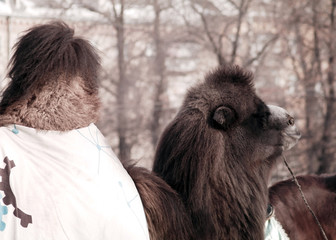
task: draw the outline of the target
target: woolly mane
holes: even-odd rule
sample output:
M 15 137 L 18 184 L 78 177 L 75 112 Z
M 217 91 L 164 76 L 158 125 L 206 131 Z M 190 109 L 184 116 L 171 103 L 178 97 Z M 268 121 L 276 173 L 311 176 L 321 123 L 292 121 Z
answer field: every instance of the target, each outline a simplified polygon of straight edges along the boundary
M 190 216 L 187 213 L 182 201 L 181 201 L 180 197 L 167 183 L 147 169 L 131 165 L 129 166 L 125 166 L 127 171 L 135 183 L 141 197 L 145 212 L 151 240 L 184 240 L 199 239 L 194 236 L 194 230 L 192 225 Z
M 269 120 L 270 110 L 256 94 L 252 82 L 252 74 L 235 66 L 230 67 L 222 67 L 211 73 L 206 77 L 204 82 L 191 89 L 188 93 L 177 116 L 170 124 L 163 133 L 157 149 L 153 169 L 161 177 L 174 189 L 179 193 L 192 218 L 199 239 L 263 239 L 263 228 L 266 217 L 267 195 L 267 183 L 271 169 L 277 157 L 281 154 L 283 149 L 279 147 L 281 138 L 278 131 L 285 127 Z
M 46 130 L 69 130 L 75 128 L 82 127 L 97 120 L 98 116 L 99 103 L 98 94 L 98 73 L 100 66 L 100 59 L 95 50 L 88 41 L 78 37 L 74 37 L 74 31 L 62 22 L 51 22 L 53 23 L 33 27 L 26 32 L 19 40 L 14 47 L 14 53 L 9 63 L 9 73 L 10 83 L 3 93 L 0 105 L 0 125 L 10 124 L 15 123 Z

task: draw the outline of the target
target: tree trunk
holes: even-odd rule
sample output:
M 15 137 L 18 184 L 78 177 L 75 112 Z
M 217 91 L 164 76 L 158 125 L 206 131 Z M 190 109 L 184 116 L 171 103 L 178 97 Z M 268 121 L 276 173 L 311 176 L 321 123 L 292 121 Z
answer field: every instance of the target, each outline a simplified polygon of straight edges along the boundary
M 230 63 L 233 64 L 236 62 L 238 47 L 239 49 L 239 43 L 241 36 L 241 29 L 243 21 L 243 19 L 245 16 L 248 10 L 250 2 L 252 2 L 249 0 L 241 0 L 239 5 L 237 9 L 239 12 L 238 16 L 237 23 L 236 31 L 234 39 L 232 43 L 232 49 Z
M 336 112 L 335 91 L 334 87 L 335 83 L 335 59 L 334 59 L 336 52 L 335 40 L 336 35 L 335 22 L 335 16 L 336 0 L 332 0 L 331 3 L 330 22 L 330 30 L 328 42 L 329 57 L 328 60 L 328 68 L 327 79 L 328 95 L 326 98 L 326 110 L 323 128 L 323 134 L 321 140 L 321 153 L 319 158 L 320 166 L 317 173 L 333 172 L 335 169 L 335 157 L 336 147 L 335 143 L 336 119 Z
M 315 91 L 315 82 L 310 82 L 313 80 L 311 76 L 306 76 L 305 81 L 304 89 L 305 93 L 305 99 L 304 97 L 305 105 L 305 127 L 306 131 L 305 136 L 307 143 L 306 159 L 309 159 L 308 164 L 308 172 L 316 172 L 319 165 L 317 158 L 318 158 L 318 154 L 319 150 L 317 142 L 317 136 L 321 134 L 317 132 L 321 129 L 317 126 L 319 126 L 319 122 L 320 118 L 318 117 L 318 113 L 320 110 L 320 106 L 319 106 Z
M 160 120 L 163 114 L 163 106 L 164 104 L 163 99 L 163 95 L 166 91 L 167 85 L 166 87 L 165 72 L 165 53 L 163 48 L 163 44 L 160 32 L 160 18 L 161 10 L 157 0 L 154 0 L 153 5 L 155 11 L 154 28 L 154 40 L 156 52 L 154 67 L 155 73 L 155 79 L 158 81 L 155 81 L 154 105 L 153 108 L 153 117 L 151 125 L 152 143 L 155 148 L 157 143 L 161 132 L 160 124 Z
M 321 75 L 319 69 L 320 64 L 319 63 L 320 59 L 319 54 L 319 47 L 317 29 L 318 31 L 317 14 L 315 0 L 311 0 L 312 6 L 313 17 L 312 15 L 313 23 L 313 31 L 314 45 L 313 54 L 310 61 L 308 57 L 312 51 L 306 48 L 304 42 L 307 36 L 305 31 L 300 28 L 302 20 L 300 14 L 295 20 L 294 25 L 294 29 L 296 37 L 296 44 L 298 52 L 299 61 L 303 76 L 301 79 L 304 87 L 305 121 L 305 132 L 304 134 L 307 146 L 306 155 L 308 166 L 308 172 L 316 172 L 319 167 L 318 159 L 320 151 L 319 141 L 321 136 L 320 129 L 321 123 L 320 119 L 322 118 L 321 107 L 318 101 L 316 90 L 316 83 L 321 80 Z
M 121 9 L 119 16 L 115 11 L 115 26 L 117 37 L 118 62 L 119 78 L 117 85 L 117 117 L 118 125 L 117 129 L 119 140 L 119 156 L 120 160 L 125 161 L 130 159 L 130 155 L 131 147 L 127 140 L 127 134 L 128 126 L 127 121 L 128 121 L 126 109 L 127 109 L 127 100 L 129 84 L 126 76 L 126 72 L 124 54 L 125 45 L 124 32 L 124 22 L 123 5 Z

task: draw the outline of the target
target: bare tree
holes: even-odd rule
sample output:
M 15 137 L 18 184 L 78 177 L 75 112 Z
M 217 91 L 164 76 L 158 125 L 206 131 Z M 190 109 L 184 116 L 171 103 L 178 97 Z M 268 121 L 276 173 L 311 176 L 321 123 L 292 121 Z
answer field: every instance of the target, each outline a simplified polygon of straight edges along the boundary
M 249 12 L 254 10 L 250 8 L 253 0 L 208 0 L 206 1 L 192 0 L 185 1 L 186 5 L 191 7 L 194 12 L 199 16 L 200 22 L 198 25 L 194 19 L 190 20 L 185 15 L 184 19 L 187 27 L 187 30 L 194 39 L 201 44 L 204 44 L 211 51 L 215 54 L 218 65 L 238 63 L 247 67 L 257 61 L 278 38 L 278 34 L 273 34 L 266 39 L 258 50 L 248 54 L 242 52 L 252 48 L 245 48 L 241 45 L 252 44 L 246 41 L 248 32 L 245 27 L 249 24 L 247 17 Z M 245 26 L 244 32 L 242 29 L 244 25 Z
M 284 35 L 288 45 L 288 52 L 292 61 L 293 69 L 297 78 L 303 87 L 305 117 L 305 129 L 303 138 L 307 142 L 306 157 L 313 159 L 317 157 L 318 151 L 316 144 L 320 136 L 316 136 L 316 130 L 320 124 L 320 120 L 317 116 L 322 114 L 321 110 L 321 106 L 318 100 L 318 94 L 316 91 L 316 86 L 321 80 L 321 76 L 317 70 L 319 59 L 319 55 L 320 47 L 318 43 L 318 35 L 316 34 L 317 28 L 313 26 L 311 21 L 309 24 L 309 18 L 306 12 L 310 6 L 302 2 L 292 9 L 289 22 L 285 22 L 286 28 Z M 317 162 L 313 160 L 309 165 L 309 171 L 315 171 L 312 169 L 316 168 Z M 316 15 L 314 13 L 313 21 L 316 26 L 317 24 Z M 314 39 L 314 43 L 309 40 Z M 285 6 L 286 10 L 289 6 Z M 313 52 L 312 49 L 316 49 Z
M 288 55 L 292 63 L 292 68 L 298 81 L 303 88 L 302 94 L 304 98 L 305 122 L 304 138 L 306 145 L 305 153 L 310 172 L 316 172 L 321 173 L 335 170 L 335 165 L 332 163 L 336 153 L 335 130 L 336 115 L 334 113 L 336 109 L 335 102 L 335 74 L 334 70 L 335 66 L 334 58 L 336 53 L 334 40 L 335 36 L 335 4 L 334 0 L 329 1 L 307 0 L 295 1 L 297 2 L 287 1 L 283 2 L 283 13 L 291 9 L 291 13 L 285 18 L 285 14 L 282 15 L 284 23 L 282 38 L 286 40 L 288 51 Z
M 116 3 L 112 0 L 113 14 L 114 18 L 113 25 L 116 31 L 117 37 L 118 60 L 119 80 L 117 84 L 117 90 L 116 94 L 118 108 L 122 111 L 118 111 L 117 118 L 118 120 L 117 125 L 118 125 L 117 129 L 119 140 L 119 155 L 122 160 L 130 160 L 130 147 L 127 141 L 126 131 L 127 127 L 127 116 L 123 110 L 127 108 L 127 97 L 129 89 L 129 83 L 126 77 L 125 61 L 124 54 L 125 43 L 124 30 L 124 6 L 125 8 L 124 0 L 120 0 L 119 12 L 116 8 Z
M 318 159 L 320 163 L 318 173 L 333 172 L 336 168 L 335 160 L 336 146 L 335 136 L 336 126 L 336 113 L 335 78 L 335 69 L 336 45 L 335 41 L 336 35 L 336 23 L 335 18 L 336 0 L 331 0 L 330 6 L 329 19 L 329 26 L 327 32 L 326 40 L 327 50 L 327 62 L 328 66 L 327 69 L 326 84 L 327 92 L 325 98 L 326 110 L 323 125 L 322 131 L 321 146 L 321 152 Z
M 162 27 L 161 20 L 161 12 L 170 7 L 167 3 L 169 4 L 169 1 L 165 1 L 165 6 L 158 0 L 153 0 L 152 3 L 155 15 L 154 19 L 153 28 L 153 35 L 155 50 L 155 56 L 154 69 L 156 81 L 155 79 L 154 84 L 155 85 L 154 92 L 154 101 L 153 112 L 152 116 L 151 127 L 152 145 L 155 147 L 158 141 L 161 131 L 160 121 L 163 116 L 164 106 L 163 96 L 167 90 L 166 68 L 165 65 L 166 54 L 165 43 L 162 37 L 162 33 L 161 28 Z

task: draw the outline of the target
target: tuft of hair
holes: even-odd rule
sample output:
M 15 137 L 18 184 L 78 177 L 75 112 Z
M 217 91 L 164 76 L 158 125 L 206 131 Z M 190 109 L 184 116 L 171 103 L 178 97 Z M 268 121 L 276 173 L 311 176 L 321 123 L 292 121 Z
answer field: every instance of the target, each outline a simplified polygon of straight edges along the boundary
M 55 81 L 61 77 L 70 81 L 77 76 L 83 79 L 87 89 L 90 89 L 94 95 L 98 92 L 98 72 L 100 68 L 100 59 L 95 49 L 88 41 L 78 37 L 74 37 L 74 30 L 70 28 L 67 24 L 61 21 L 56 21 L 47 24 L 35 26 L 28 30 L 19 40 L 14 46 L 14 53 L 10 60 L 8 67 L 9 69 L 8 76 L 11 80 L 7 88 L 3 93 L 2 100 L 0 104 L 0 114 L 4 113 L 8 106 L 27 97 L 34 90 L 38 89 Z
M 248 85 L 254 89 L 253 78 L 254 77 L 252 72 L 241 68 L 240 66 L 236 65 L 227 65 L 225 66 L 220 66 L 214 69 L 214 70 L 207 74 L 206 79 L 207 83 L 212 84 L 219 84 L 223 82 L 231 83 L 235 85 Z

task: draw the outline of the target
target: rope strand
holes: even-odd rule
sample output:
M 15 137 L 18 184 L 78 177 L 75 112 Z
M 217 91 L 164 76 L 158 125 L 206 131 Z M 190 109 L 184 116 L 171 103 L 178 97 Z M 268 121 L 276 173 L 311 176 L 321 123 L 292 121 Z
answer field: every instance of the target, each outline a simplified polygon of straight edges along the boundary
M 301 186 L 298 181 L 296 177 L 291 169 L 288 164 L 284 155 L 282 155 L 283 159 L 283 160 L 285 164 L 292 176 L 294 181 L 298 188 L 300 192 L 302 198 L 305 204 L 312 215 L 315 221 L 319 227 L 324 239 L 324 240 L 328 240 L 328 239 L 317 217 L 313 211 L 308 203 L 308 202 L 302 190 Z

